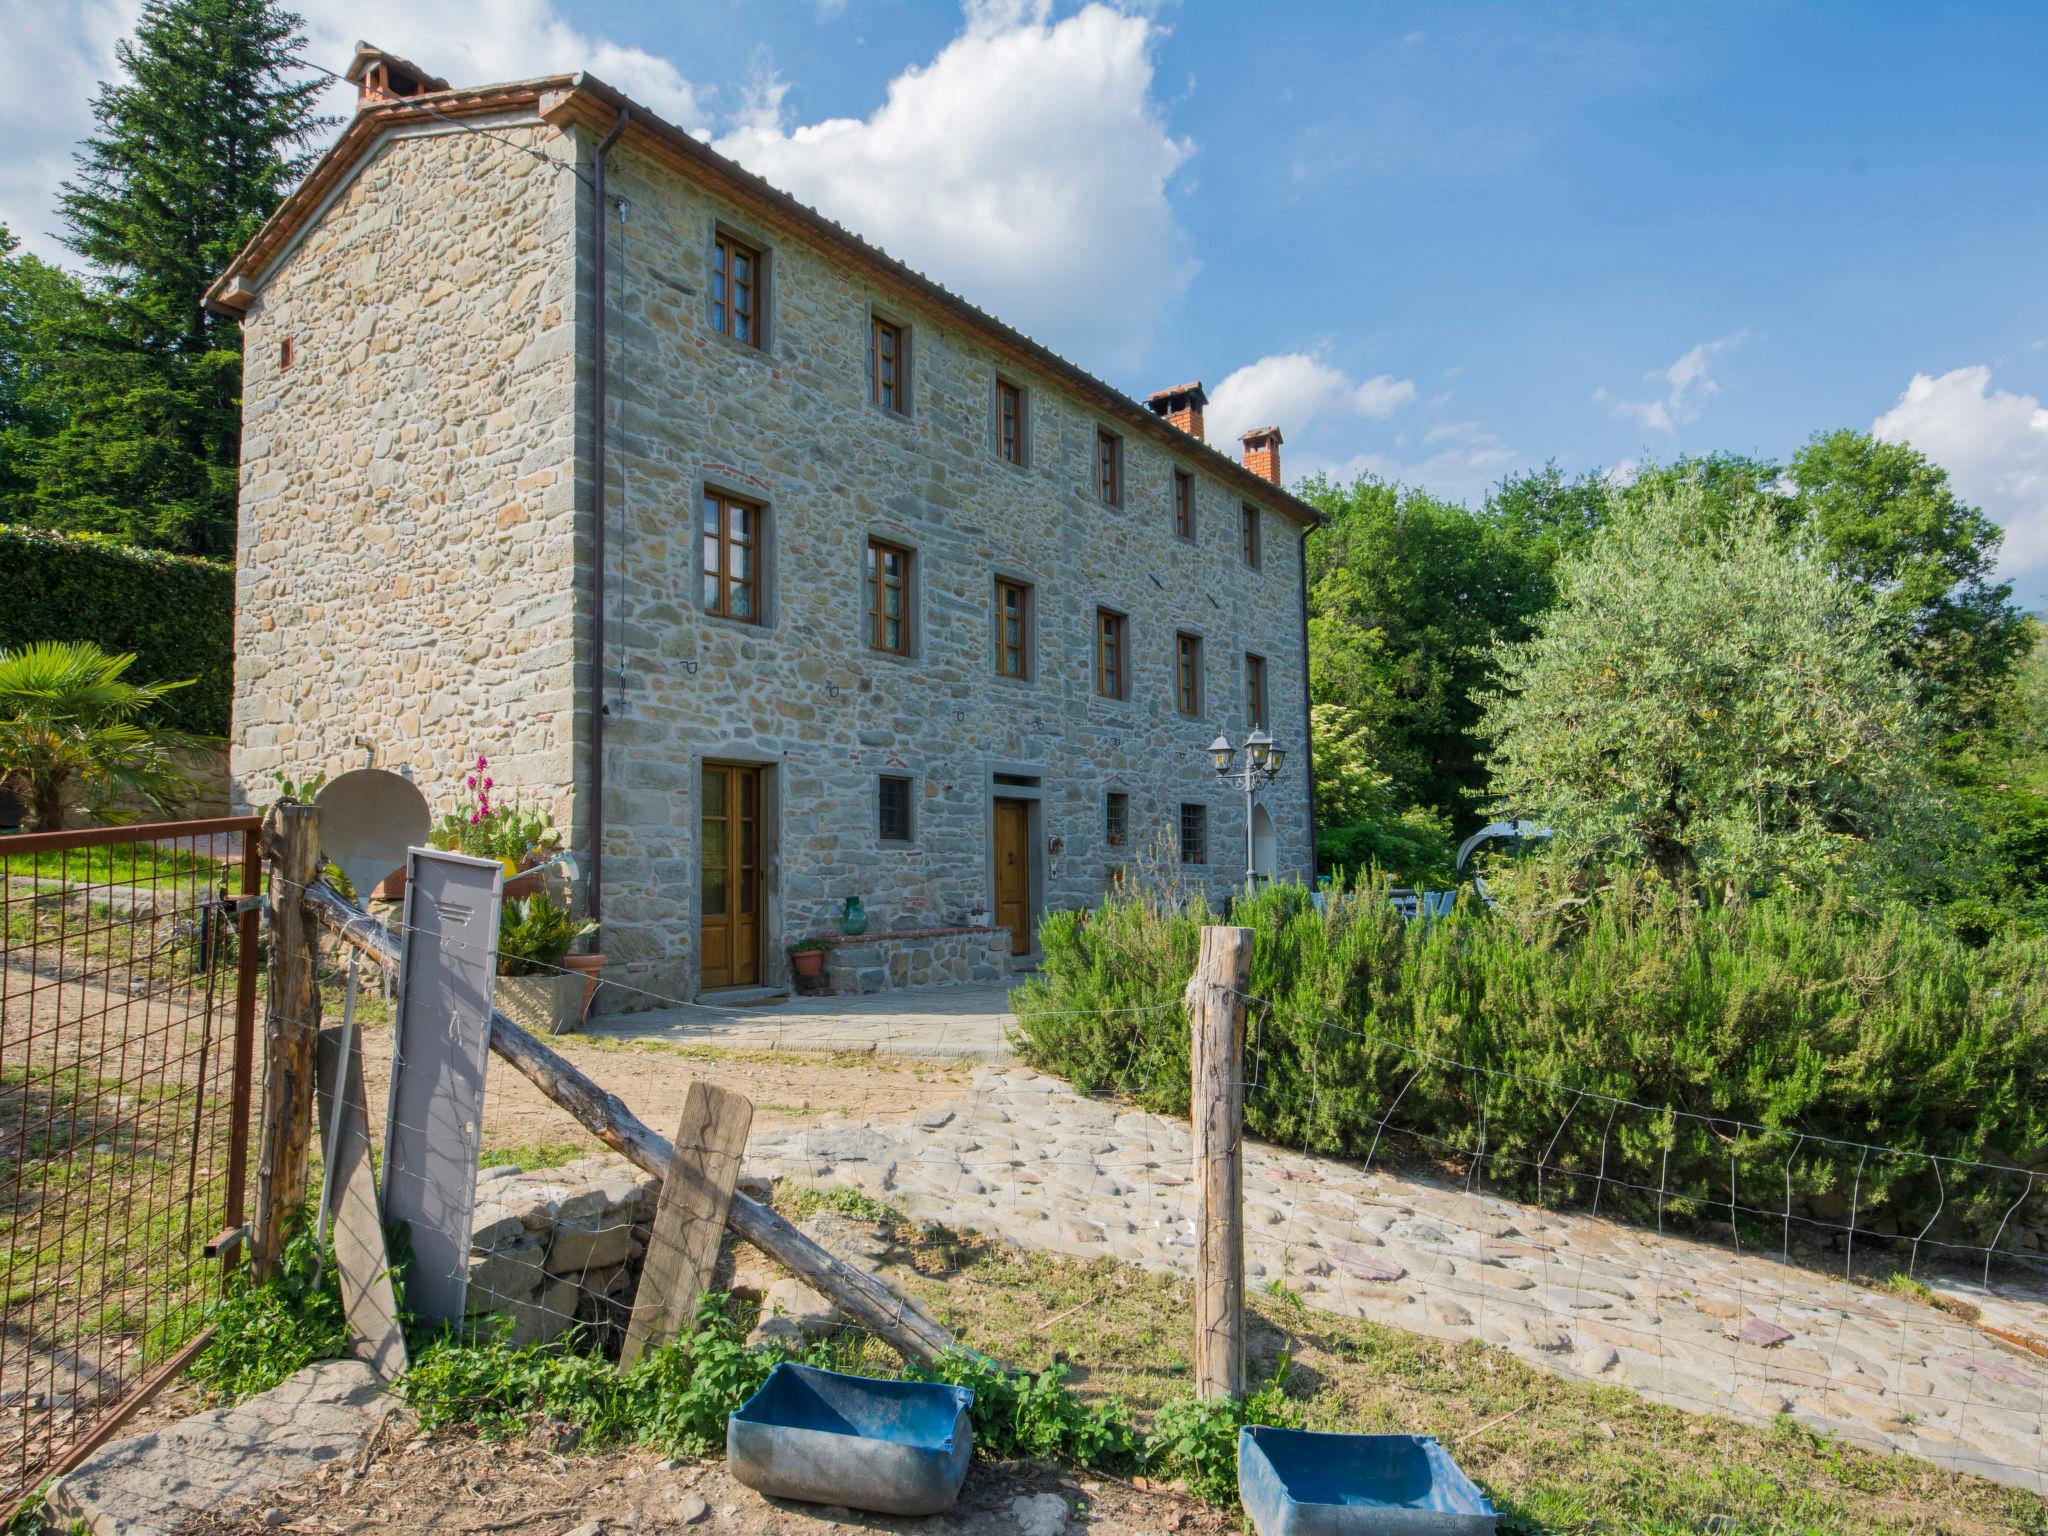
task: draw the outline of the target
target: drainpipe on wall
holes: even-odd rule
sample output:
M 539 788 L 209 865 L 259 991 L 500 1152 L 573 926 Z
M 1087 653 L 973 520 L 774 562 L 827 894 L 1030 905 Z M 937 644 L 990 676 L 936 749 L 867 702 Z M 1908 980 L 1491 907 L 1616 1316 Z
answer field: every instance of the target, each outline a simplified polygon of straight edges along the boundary
M 1316 801 L 1313 764 L 1312 711 L 1309 690 L 1309 615 L 1307 561 L 1307 542 L 1314 530 L 1306 530 L 1299 542 L 1299 599 L 1301 650 L 1303 662 L 1303 718 L 1302 759 L 1305 782 L 1310 861 L 1309 884 L 1313 890 L 1317 873 L 1316 836 L 1317 832 Z
M 595 306 L 594 329 L 595 363 L 593 393 L 593 473 L 592 616 L 590 773 L 591 781 L 591 837 L 587 899 L 588 917 L 600 917 L 604 834 L 604 724 L 606 716 L 604 643 L 605 625 L 606 439 L 607 329 L 606 236 L 605 216 L 607 155 L 627 127 L 630 112 L 622 106 L 613 126 L 595 150 L 593 172 L 595 214 L 593 270 Z

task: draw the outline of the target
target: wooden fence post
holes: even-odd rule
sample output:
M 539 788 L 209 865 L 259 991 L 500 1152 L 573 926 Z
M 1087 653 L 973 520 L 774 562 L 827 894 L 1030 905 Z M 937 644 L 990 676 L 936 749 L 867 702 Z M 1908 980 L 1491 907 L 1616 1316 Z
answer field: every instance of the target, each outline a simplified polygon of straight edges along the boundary
M 266 847 L 269 876 L 269 1007 L 265 1029 L 264 1090 L 258 1137 L 258 1176 L 250 1255 L 259 1280 L 275 1273 L 288 1228 L 303 1207 L 308 1189 L 310 1143 L 315 1111 L 319 1001 L 317 982 L 319 921 L 305 906 L 304 896 L 320 869 L 319 813 L 313 806 L 283 801 L 273 809 Z
M 1244 1093 L 1243 1060 L 1247 990 L 1254 936 L 1251 928 L 1212 926 L 1202 928 L 1199 964 L 1184 997 L 1191 1022 L 1191 1122 L 1197 1234 L 1194 1359 L 1197 1396 L 1241 1398 L 1245 1390 L 1245 1316 L 1242 1151 Z

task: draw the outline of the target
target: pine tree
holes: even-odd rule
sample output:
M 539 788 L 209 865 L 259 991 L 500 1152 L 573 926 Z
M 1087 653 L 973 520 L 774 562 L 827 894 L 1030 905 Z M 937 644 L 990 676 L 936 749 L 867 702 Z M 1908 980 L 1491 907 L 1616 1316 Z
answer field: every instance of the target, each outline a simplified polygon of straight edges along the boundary
M 307 167 L 307 144 L 328 122 L 313 111 L 320 82 L 303 76 L 291 57 L 303 44 L 300 18 L 266 0 L 146 0 L 134 39 L 119 46 L 120 78 L 101 85 L 93 106 L 97 125 L 60 200 L 69 246 L 94 268 L 93 304 L 38 340 L 61 356 L 62 427 L 30 449 L 33 517 L 46 525 L 96 529 L 150 545 L 212 555 L 232 553 L 239 437 L 240 343 L 234 322 L 204 310 L 203 292 Z

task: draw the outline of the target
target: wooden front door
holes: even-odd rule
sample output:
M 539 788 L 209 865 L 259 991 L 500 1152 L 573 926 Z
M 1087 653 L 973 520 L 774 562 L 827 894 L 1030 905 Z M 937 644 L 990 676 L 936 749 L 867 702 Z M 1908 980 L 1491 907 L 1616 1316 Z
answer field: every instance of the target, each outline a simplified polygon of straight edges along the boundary
M 1029 822 L 1029 803 L 1021 800 L 997 799 L 994 803 L 994 878 L 996 923 L 1010 930 L 1013 954 L 1028 954 L 1032 948 L 1032 918 Z
M 702 988 L 707 989 L 756 985 L 760 980 L 760 843 L 761 769 L 744 765 L 708 763 L 703 768 L 701 804 L 701 922 Z

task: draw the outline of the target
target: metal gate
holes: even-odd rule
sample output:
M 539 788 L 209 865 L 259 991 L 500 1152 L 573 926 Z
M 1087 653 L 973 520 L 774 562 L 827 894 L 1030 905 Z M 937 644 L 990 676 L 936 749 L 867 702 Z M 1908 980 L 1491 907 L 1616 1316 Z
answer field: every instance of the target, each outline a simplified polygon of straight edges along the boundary
M 207 1318 L 243 1220 L 254 1050 L 260 875 L 259 818 L 241 817 L 0 837 L 0 1526 L 41 1483 L 84 1459 L 204 1346 Z

